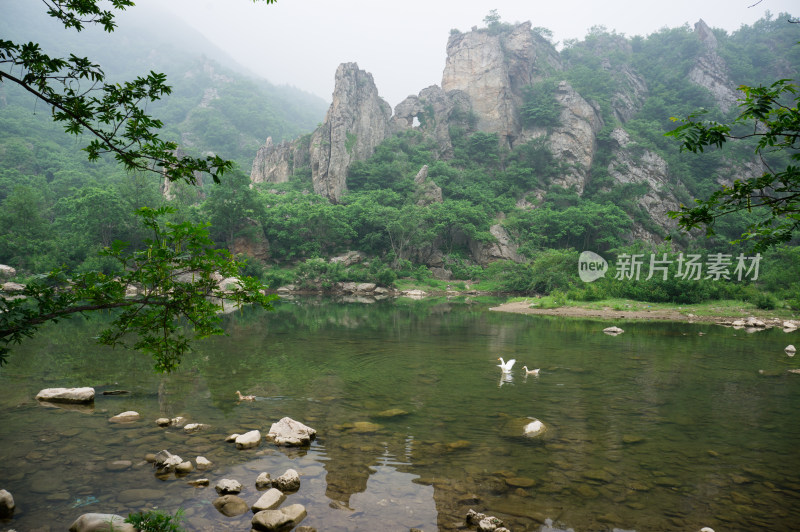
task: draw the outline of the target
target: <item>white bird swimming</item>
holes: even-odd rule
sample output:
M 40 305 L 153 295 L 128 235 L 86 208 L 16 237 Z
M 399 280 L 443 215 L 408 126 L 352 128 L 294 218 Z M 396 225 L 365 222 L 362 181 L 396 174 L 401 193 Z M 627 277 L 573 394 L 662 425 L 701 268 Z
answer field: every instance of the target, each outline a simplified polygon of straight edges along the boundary
M 530 370 L 526 367 L 528 366 L 523 366 L 523 370 L 524 370 L 526 375 L 533 375 L 538 376 L 540 369 L 534 369 Z
M 502 373 L 510 373 L 512 368 L 516 361 L 515 359 L 511 359 L 507 362 L 504 361 L 502 357 L 496 359 L 500 361 L 500 364 L 497 366 L 501 368 Z

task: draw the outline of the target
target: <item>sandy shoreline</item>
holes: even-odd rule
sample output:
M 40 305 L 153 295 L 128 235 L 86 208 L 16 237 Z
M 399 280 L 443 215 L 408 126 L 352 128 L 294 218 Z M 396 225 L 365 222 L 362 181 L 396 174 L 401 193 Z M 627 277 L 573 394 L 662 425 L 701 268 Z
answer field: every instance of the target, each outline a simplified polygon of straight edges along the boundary
M 519 301 L 502 304 L 488 309 L 492 311 L 536 315 L 543 315 L 592 319 L 607 320 L 637 320 L 672 321 L 691 323 L 712 323 L 731 326 L 735 320 L 747 319 L 747 316 L 737 317 L 711 316 L 696 316 L 688 312 L 684 313 L 676 310 L 655 309 L 651 310 L 617 310 L 606 307 L 602 309 L 592 309 L 580 307 L 563 307 L 547 309 L 530 308 L 530 302 Z M 784 319 L 773 317 L 769 318 L 765 317 L 761 319 L 767 327 L 783 327 Z

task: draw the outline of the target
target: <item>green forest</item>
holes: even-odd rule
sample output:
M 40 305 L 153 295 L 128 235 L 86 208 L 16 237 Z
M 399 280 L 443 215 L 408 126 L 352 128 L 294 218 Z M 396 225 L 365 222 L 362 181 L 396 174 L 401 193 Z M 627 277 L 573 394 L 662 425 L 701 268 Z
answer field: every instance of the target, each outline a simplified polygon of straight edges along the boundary
M 753 213 L 737 212 L 718 220 L 713 237 L 677 230 L 665 232 L 636 201 L 648 191 L 637 183 L 618 184 L 608 173 L 612 129 L 622 127 L 634 140 L 633 153 L 655 152 L 667 162 L 674 195 L 684 204 L 709 196 L 720 184 L 712 177 L 753 159 L 755 143 L 744 141 L 700 153 L 681 151 L 681 143 L 665 135 L 677 126 L 671 117 L 685 117 L 702 107 L 711 121 L 730 122 L 738 113 L 737 106 L 723 113 L 709 92 L 686 79 L 703 45 L 689 25 L 629 38 L 595 26 L 583 40 L 565 42 L 559 53 L 566 68 L 527 90 L 519 118 L 524 123 L 552 129 L 560 120 L 553 93 L 559 81 L 565 79 L 601 113 L 604 122 L 587 185 L 582 194 L 553 182 L 566 168 L 540 137 L 506 150 L 497 135 L 479 131 L 470 110 L 449 131 L 453 144 L 453 157 L 442 157 L 432 140 L 420 131 L 408 130 L 384 141 L 369 159 L 352 164 L 347 179 L 348 192 L 338 204 L 311 192 L 311 168 L 297 168 L 288 183 L 251 185 L 248 173 L 257 149 L 270 136 L 277 142 L 308 134 L 324 117 L 325 103 L 298 90 L 257 81 L 209 57 L 171 49 L 146 66 L 139 60 L 125 61 L 124 48 L 107 50 L 108 65 L 125 64 L 127 68 L 106 68 L 109 76 L 122 78 L 141 68 L 166 72 L 174 93 L 149 109 L 164 122 L 163 136 L 178 139 L 181 149 L 196 155 L 212 152 L 237 163 L 220 184 L 206 183 L 198 188 L 175 182 L 168 188 L 154 175 L 126 171 L 109 158 L 89 163 L 81 149 L 86 141 L 66 134 L 51 122 L 49 111 L 16 88 L 0 85 L 0 263 L 16 267 L 21 278 L 63 266 L 76 272 L 100 271 L 112 275 L 117 264 L 97 253 L 119 239 L 137 246 L 146 237 L 134 211 L 143 206 L 172 206 L 171 221 L 209 222 L 213 241 L 246 259 L 245 272 L 276 288 L 288 284 L 328 291 L 339 281 L 373 282 L 383 286 L 472 289 L 556 296 L 580 301 L 617 297 L 684 304 L 722 298 L 745 300 L 764 308 L 800 308 L 800 255 L 795 234 L 787 242 L 762 253 L 759 279 L 719 282 L 709 278 L 693 281 L 677 278 L 630 281 L 614 279 L 615 258 L 636 253 L 754 254 L 746 242 L 732 245 L 753 221 Z M 783 13 L 732 32 L 714 29 L 719 51 L 736 83 L 758 87 L 795 73 L 800 62 L 797 25 L 788 24 Z M 622 123 L 612 110 L 612 101 L 624 87 L 619 72 L 632 67 L 647 82 L 647 97 L 635 115 Z M 498 223 L 509 233 L 521 260 L 475 261 L 473 248 L 496 240 L 489 228 Z M 590 285 L 578 281 L 576 265 L 580 251 L 600 252 L 613 266 L 608 276 Z M 428 202 L 413 180 L 423 164 L 428 166 L 428 179 L 441 189 L 442 202 Z M 348 267 L 329 258 L 351 251 L 362 252 L 367 259 Z M 533 189 L 546 192 L 537 208 L 520 206 Z M 766 155 L 774 166 L 789 165 L 788 153 L 777 152 Z M 491 19 L 486 31 L 504 32 L 507 25 Z M 634 228 L 642 228 L 656 239 L 636 240 Z M 439 269 L 426 260 L 435 248 L 441 257 Z M 246 252 L 256 247 L 263 251 L 257 257 Z M 114 33 L 110 43 L 127 41 Z

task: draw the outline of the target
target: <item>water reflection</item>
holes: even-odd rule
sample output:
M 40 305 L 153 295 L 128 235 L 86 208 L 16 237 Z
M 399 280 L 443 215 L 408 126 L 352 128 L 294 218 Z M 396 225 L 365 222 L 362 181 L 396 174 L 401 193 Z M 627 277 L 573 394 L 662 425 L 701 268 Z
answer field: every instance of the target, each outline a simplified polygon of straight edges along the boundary
M 78 323 L 56 328 L 18 352 L 0 376 L 0 476 L 22 510 L 8 526 L 23 530 L 46 526 L 63 529 L 83 511 L 126 512 L 140 508 L 186 509 L 189 530 L 249 530 L 247 515 L 227 519 L 212 507 L 216 479 L 237 477 L 245 486 L 241 496 L 251 504 L 259 497 L 253 481 L 262 470 L 276 477 L 291 467 L 301 473 L 301 489 L 286 501 L 305 505 L 309 515 L 303 523 L 321 530 L 452 529 L 471 508 L 501 517 L 512 530 L 535 529 L 548 518 L 577 530 L 614 528 L 648 530 L 716 528 L 790 530 L 800 518 L 795 498 L 800 491 L 799 425 L 793 420 L 800 403 L 800 377 L 786 372 L 800 364 L 783 353 L 786 336 L 769 331 L 741 337 L 730 329 L 705 329 L 702 337 L 693 325 L 627 323 L 625 335 L 603 336 L 603 323 L 491 314 L 478 304 L 419 301 L 364 305 L 311 301 L 282 305 L 271 315 L 246 310 L 226 317 L 229 336 L 203 343 L 175 376 L 153 375 L 148 359 L 122 351 L 108 351 L 86 342 L 93 330 Z M 318 429 L 318 440 L 308 449 L 277 449 L 267 445 L 241 452 L 223 441 L 228 434 L 256 429 L 263 431 L 284 415 Z M 97 396 L 94 414 L 42 408 L 31 399 L 40 388 L 76 384 L 107 385 L 132 390 L 128 396 Z M 203 454 L 213 462 L 210 489 L 188 486 L 200 473 L 157 480 L 142 456 L 165 448 L 187 460 Z M 499 355 L 541 365 L 545 378 L 513 372 L 495 382 L 489 361 Z M 179 416 L 210 427 L 195 434 L 154 426 L 154 418 Z M 541 438 L 527 439 L 517 430 L 532 418 L 541 420 L 549 428 Z M 126 427 L 111 425 L 107 418 L 128 409 L 142 413 L 142 421 Z M 236 389 L 265 399 L 237 404 Z M 88 502 L 86 508 L 72 508 L 77 501 Z M 115 462 L 131 461 L 125 469 Z

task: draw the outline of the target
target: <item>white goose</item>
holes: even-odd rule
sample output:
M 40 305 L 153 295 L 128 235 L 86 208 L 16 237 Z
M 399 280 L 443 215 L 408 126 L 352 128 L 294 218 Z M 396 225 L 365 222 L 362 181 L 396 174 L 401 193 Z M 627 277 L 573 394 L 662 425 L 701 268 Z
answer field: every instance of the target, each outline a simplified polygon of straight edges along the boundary
M 540 369 L 534 369 L 530 370 L 526 367 L 528 366 L 523 366 L 523 370 L 524 370 L 526 375 L 531 375 L 538 376 L 540 371 Z
M 516 361 L 515 359 L 511 359 L 507 362 L 504 361 L 502 357 L 496 359 L 500 361 L 500 364 L 497 366 L 501 368 L 502 373 L 507 374 L 505 373 L 510 373 L 512 368 L 514 365 Z

